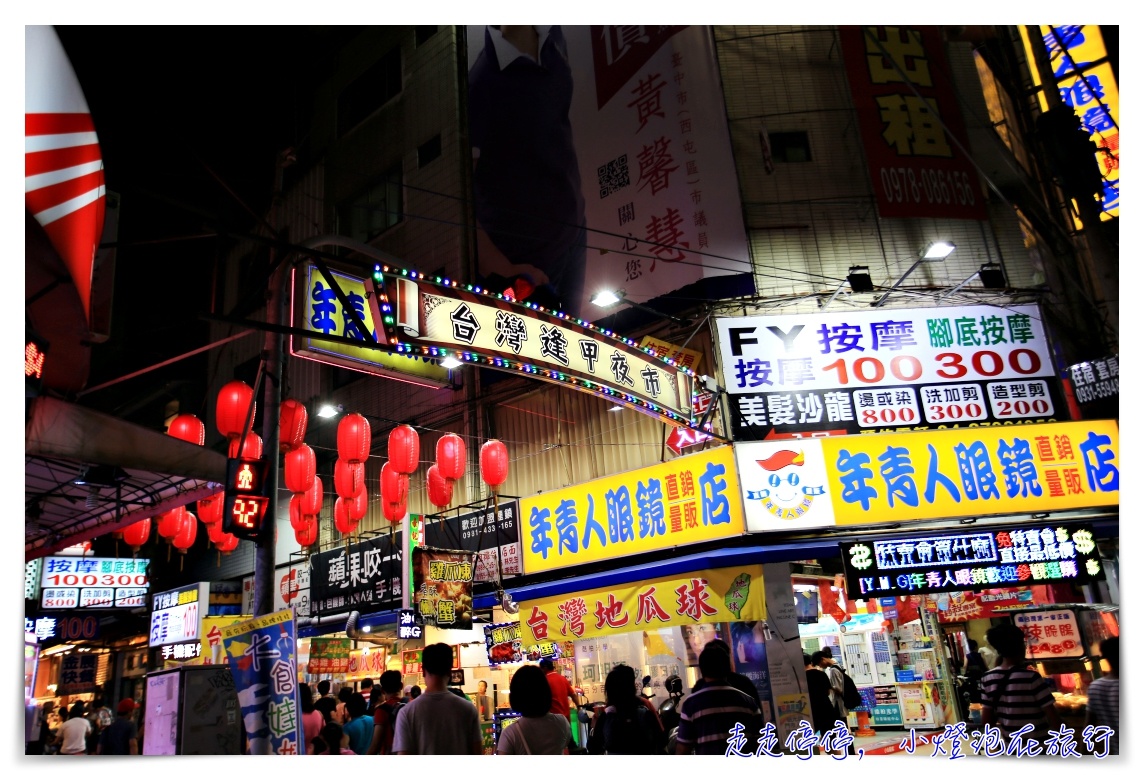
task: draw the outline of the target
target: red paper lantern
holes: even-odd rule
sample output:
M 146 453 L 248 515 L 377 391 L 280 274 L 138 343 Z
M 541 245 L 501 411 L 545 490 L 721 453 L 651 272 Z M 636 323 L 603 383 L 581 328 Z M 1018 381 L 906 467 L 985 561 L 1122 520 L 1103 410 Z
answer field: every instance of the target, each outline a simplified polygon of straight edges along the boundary
M 262 458 L 264 446 L 262 437 L 258 434 L 251 431 L 246 434 L 245 438 L 239 437 L 230 439 L 228 445 L 228 457 L 234 458 L 238 457 L 239 447 L 240 442 L 242 442 L 242 458 L 256 460 Z
M 253 388 L 243 382 L 237 380 L 228 383 L 220 390 L 216 403 L 216 425 L 220 433 L 228 438 L 240 436 L 245 429 L 253 395 Z
M 208 540 L 217 546 L 224 537 L 228 535 L 222 529 L 222 522 L 214 524 L 210 524 L 206 525 Z
M 280 409 L 280 451 L 288 452 L 298 447 L 302 446 L 308 423 L 308 413 L 305 405 L 294 399 L 287 399 L 282 402 Z
M 307 445 L 303 444 L 287 452 L 285 458 L 284 479 L 287 489 L 291 492 L 297 494 L 306 493 L 311 487 L 316 475 L 316 457 L 312 448 Z
M 224 554 L 228 554 L 238 547 L 239 539 L 235 535 L 228 533 L 223 533 L 215 543 L 217 549 Z
M 322 481 L 320 477 L 315 476 L 312 486 L 306 493 L 302 494 L 302 499 L 300 503 L 303 516 L 311 516 L 319 514 L 324 500 L 324 489 Z
M 123 531 L 123 540 L 132 548 L 133 552 L 137 552 L 149 539 L 151 528 L 151 518 L 145 518 L 126 527 Z
M 383 513 L 386 519 L 392 523 L 400 522 L 404 517 L 407 511 L 407 506 L 405 501 L 398 503 L 383 503 Z
M 445 478 L 441 473 L 437 463 L 430 466 L 427 472 L 427 492 L 429 500 L 433 505 L 439 508 L 447 507 L 451 503 L 452 497 L 453 483 Z
M 176 438 L 202 447 L 205 442 L 205 424 L 193 414 L 180 414 L 173 419 L 168 427 L 167 434 Z
M 335 526 L 340 533 L 344 535 L 348 535 L 353 533 L 357 526 L 358 520 L 351 518 L 349 513 L 350 505 L 353 499 L 347 499 L 340 497 L 335 501 L 334 510 L 334 518 Z
M 368 458 L 371 445 L 371 435 L 369 421 L 360 414 L 353 413 L 345 416 L 339 423 L 337 437 L 337 446 L 339 457 L 352 463 L 365 462 Z
M 349 499 L 356 495 L 364 484 L 365 472 L 365 463 L 360 462 L 354 463 L 340 458 L 335 462 L 334 477 L 335 492 L 338 496 Z
M 297 543 L 302 547 L 307 547 L 312 545 L 316 542 L 318 535 L 318 523 L 312 520 L 305 524 L 302 528 L 294 527 L 294 532 Z
M 197 535 L 197 519 L 194 514 L 188 511 L 184 510 L 181 517 L 179 530 L 172 541 L 172 544 L 180 553 L 185 554 L 194 543 Z
M 182 507 L 178 507 L 167 512 L 162 513 L 157 516 L 157 525 L 158 535 L 169 542 L 177 535 L 181 527 L 182 515 L 186 509 Z
M 221 523 L 225 492 L 219 492 L 198 501 L 197 508 L 199 518 L 205 525 L 209 526 L 214 524 Z
M 356 522 L 361 520 L 365 517 L 368 507 L 368 494 L 365 486 L 363 482 L 358 492 L 349 502 L 349 516 Z
M 383 466 L 380 477 L 382 500 L 388 503 L 406 503 L 408 492 L 408 476 L 397 471 L 391 463 L 387 461 Z
M 390 432 L 388 442 L 388 459 L 398 473 L 408 475 L 414 473 L 418 469 L 419 455 L 419 437 L 415 429 L 408 425 L 399 425 Z
M 489 440 L 483 444 L 480 453 L 480 467 L 483 481 L 491 487 L 495 488 L 504 483 L 507 478 L 509 465 L 507 449 L 503 442 L 496 440 Z
M 466 446 L 462 437 L 453 433 L 444 434 L 438 441 L 436 448 L 436 458 L 439 471 L 444 479 L 450 481 L 458 480 L 463 477 L 466 469 Z
M 296 529 L 303 526 L 305 523 L 301 508 L 301 504 L 305 494 L 297 493 L 291 497 L 289 504 L 289 521 L 292 528 Z

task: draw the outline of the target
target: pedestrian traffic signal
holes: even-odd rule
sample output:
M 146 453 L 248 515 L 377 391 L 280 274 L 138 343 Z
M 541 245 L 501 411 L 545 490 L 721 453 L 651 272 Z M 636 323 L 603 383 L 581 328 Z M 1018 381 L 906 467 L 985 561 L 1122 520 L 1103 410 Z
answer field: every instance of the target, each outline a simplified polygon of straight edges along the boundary
M 265 459 L 236 458 L 227 458 L 227 477 L 223 510 L 223 531 L 244 539 L 256 540 L 261 532 L 263 521 L 269 500 L 265 490 Z

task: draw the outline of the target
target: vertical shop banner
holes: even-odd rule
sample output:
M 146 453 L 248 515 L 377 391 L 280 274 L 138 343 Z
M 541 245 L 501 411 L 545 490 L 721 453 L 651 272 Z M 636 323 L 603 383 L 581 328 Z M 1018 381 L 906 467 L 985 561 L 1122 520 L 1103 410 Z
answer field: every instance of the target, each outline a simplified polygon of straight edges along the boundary
M 878 436 L 843 436 L 780 442 L 748 442 L 734 445 L 749 532 L 789 530 L 925 519 L 1038 513 L 1119 505 L 1119 444 L 1117 423 L 1103 420 L 883 434 Z
M 1038 306 L 1019 305 L 1005 308 L 989 306 L 936 307 L 802 315 L 755 316 L 717 319 L 723 383 L 731 397 L 732 437 L 737 441 L 974 426 L 982 423 L 1068 419 Z
M 1096 147 L 1096 156 L 1103 182 L 1101 196 L 1103 221 L 1119 217 L 1119 104 L 1118 83 L 1099 25 L 1083 25 L 1039 26 L 1040 39 L 1030 41 L 1025 25 L 1018 26 L 1029 62 L 1035 62 L 1032 46 L 1042 46 L 1049 55 L 1049 62 L 1062 103 L 1073 110 L 1080 124 Z M 1041 86 L 1040 74 L 1036 68 L 1030 68 L 1034 86 Z M 1043 95 L 1037 94 L 1042 111 L 1048 110 L 1048 104 Z
M 284 566 L 275 568 L 274 610 L 279 610 L 293 608 L 298 618 L 309 617 L 310 611 L 310 568 L 306 562 Z
M 417 548 L 413 554 L 413 598 L 417 611 L 425 625 L 446 629 L 472 630 L 472 591 L 474 568 L 474 553 L 464 550 L 445 550 L 429 548 Z
M 243 717 L 250 755 L 305 755 L 305 747 L 302 739 L 297 674 L 296 625 L 291 610 L 282 611 L 245 621 L 222 629 L 222 636 Z
M 402 593 L 401 552 L 402 532 L 393 532 L 376 536 L 351 545 L 313 555 L 310 559 L 310 610 L 314 615 L 388 607 L 400 607 Z
M 520 606 L 521 630 L 525 645 L 529 647 L 545 642 L 560 642 L 641 630 L 650 631 L 666 627 L 766 619 L 766 609 L 761 564 L 699 572 L 689 575 L 637 582 L 523 602 Z
M 612 560 L 629 555 L 741 535 L 744 530 L 741 504 L 738 498 L 738 481 L 731 447 L 721 447 L 656 465 L 533 496 L 520 501 L 523 524 L 522 542 L 525 573 L 532 574 L 590 562 Z
M 476 554 L 473 582 L 499 582 L 502 576 L 520 575 L 522 571 L 518 502 L 510 501 L 499 505 L 450 517 L 429 519 L 424 525 L 424 544 L 429 547 L 467 550 Z
M 307 669 L 307 673 L 320 675 L 331 674 L 344 675 L 349 671 L 352 639 L 343 638 L 313 637 L 310 641 L 309 659 Z
M 963 150 L 969 148 L 940 27 L 840 26 L 841 48 L 881 218 L 986 219 L 985 198 L 974 165 Z
M 724 259 L 748 257 L 737 189 L 735 171 L 712 35 L 709 27 L 595 26 L 516 28 L 468 27 L 469 126 L 474 158 L 474 193 L 482 274 L 510 277 L 524 272 L 553 284 L 571 313 L 590 319 L 602 313 L 587 301 L 599 288 L 624 289 L 631 300 L 643 302 L 711 276 L 743 275 L 735 294 L 752 294 L 748 263 Z M 535 46 L 536 56 L 520 53 Z

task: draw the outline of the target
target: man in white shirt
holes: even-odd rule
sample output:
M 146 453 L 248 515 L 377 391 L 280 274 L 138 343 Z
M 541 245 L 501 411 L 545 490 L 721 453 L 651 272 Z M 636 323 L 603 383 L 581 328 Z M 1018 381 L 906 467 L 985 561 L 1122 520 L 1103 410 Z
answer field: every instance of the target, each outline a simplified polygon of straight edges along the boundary
M 86 739 L 91 730 L 91 724 L 84 716 L 84 704 L 80 701 L 76 701 L 69 710 L 69 719 L 58 728 L 57 739 L 61 743 L 60 750 L 60 755 L 86 755 Z

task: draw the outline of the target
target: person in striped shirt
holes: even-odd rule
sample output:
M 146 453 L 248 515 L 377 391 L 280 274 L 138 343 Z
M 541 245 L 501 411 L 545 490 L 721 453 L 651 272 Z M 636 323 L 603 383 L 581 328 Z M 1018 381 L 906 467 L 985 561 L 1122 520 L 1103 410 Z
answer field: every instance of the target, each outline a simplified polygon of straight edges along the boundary
M 1024 735 L 1025 739 L 1045 740 L 1050 729 L 1060 727 L 1061 720 L 1056 710 L 1050 685 L 1037 671 L 1029 667 L 1025 658 L 1025 637 L 1021 629 L 1010 623 L 991 627 L 986 633 L 986 640 L 1002 659 L 1000 665 L 986 673 L 980 681 L 983 724 L 999 727 L 1007 739 L 1012 733 L 1030 723 L 1034 729 Z
M 729 745 L 728 740 L 733 729 L 739 726 L 742 740 L 736 747 L 742 754 L 753 755 L 763 724 L 762 713 L 751 697 L 729 684 L 727 679 L 731 672 L 731 659 L 726 651 L 709 643 L 699 655 L 699 666 L 705 686 L 692 692 L 682 703 L 676 741 L 676 754 L 727 755 Z
M 1109 755 L 1119 755 L 1119 638 L 1115 636 L 1102 640 L 1100 644 L 1101 657 L 1109 663 L 1110 673 L 1093 682 L 1087 690 L 1088 699 L 1086 725 L 1097 726 L 1107 726 L 1114 732 L 1109 742 Z

